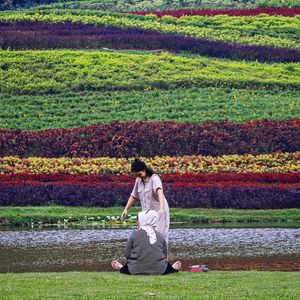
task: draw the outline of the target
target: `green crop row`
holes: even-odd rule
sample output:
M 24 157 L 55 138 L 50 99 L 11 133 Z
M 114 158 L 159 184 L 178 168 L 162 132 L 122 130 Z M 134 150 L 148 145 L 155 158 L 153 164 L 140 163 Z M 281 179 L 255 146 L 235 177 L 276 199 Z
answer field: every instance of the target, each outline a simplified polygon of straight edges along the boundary
M 119 11 L 135 11 L 140 10 L 144 11 L 151 10 L 161 10 L 194 9 L 221 9 L 232 8 L 239 9 L 244 8 L 267 7 L 300 7 L 299 1 L 295 0 L 218 0 L 149 0 L 130 0 L 132 1 L 124 0 L 83 0 L 79 1 L 59 0 L 15 0 L 13 1 L 4 1 L 0 2 L 0 10 L 33 7 L 38 5 L 43 8 L 58 8 L 81 9 L 95 9 Z
M 274 16 L 271 16 L 264 14 L 256 16 L 239 16 L 217 15 L 213 17 L 201 16 L 184 16 L 177 18 L 170 16 L 163 16 L 161 19 L 161 23 L 165 23 L 179 25 L 191 25 L 201 27 L 205 27 L 217 29 L 237 29 L 243 31 L 248 31 L 252 34 L 251 30 L 258 31 L 265 30 L 269 30 L 270 33 L 276 33 L 278 29 L 283 31 L 281 32 L 287 32 L 292 31 L 299 32 L 300 23 L 300 19 L 298 16 L 294 17 Z
M 297 0 L 260 0 L 262 1 L 258 1 L 258 6 L 263 7 L 285 7 L 289 8 L 296 7 L 300 7 L 300 2 Z
M 274 63 L 270 65 L 256 62 L 223 61 L 218 59 L 200 58 L 189 58 L 171 55 L 165 52 L 159 55 L 149 54 L 131 54 L 91 51 L 92 52 L 67 50 L 55 51 L 2 51 L 0 53 L 0 92 L 16 94 L 41 94 L 71 91 L 94 90 L 145 90 L 157 88 L 163 89 L 213 86 L 226 87 L 236 87 L 269 88 L 273 89 L 282 88 L 300 89 L 300 64 L 295 63 L 285 64 Z
M 176 34 L 200 38 L 223 41 L 238 44 L 269 46 L 288 48 L 299 48 L 300 24 L 300 16 L 293 17 L 273 16 L 265 15 L 241 17 L 235 17 L 224 15 L 209 17 L 195 16 L 178 18 L 178 19 L 167 16 L 160 19 L 153 15 L 144 16 L 106 12 L 83 10 L 77 10 L 73 11 L 69 10 L 41 10 L 39 11 L 7 12 L 0 13 L 0 21 L 41 21 L 53 23 L 65 22 L 69 21 L 75 23 L 92 24 L 106 26 L 137 28 L 148 30 L 152 30 L 164 33 Z
M 218 0 L 171 0 L 134 0 L 130 1 L 122 0 L 82 0 L 80 1 L 53 1 L 54 3 L 42 6 L 45 7 L 59 8 L 80 9 L 95 9 L 108 10 L 125 11 L 148 10 L 164 10 L 187 9 L 214 9 L 237 8 L 252 8 L 261 6 L 266 7 L 299 7 L 299 1 L 295 0 L 224 0 L 226 1 Z
M 54 95 L 34 96 L 0 96 L 0 128 L 10 129 L 37 130 L 48 128 L 71 128 L 100 123 L 109 123 L 115 121 L 147 120 L 152 121 L 199 122 L 219 121 L 228 120 L 234 122 L 243 122 L 247 120 L 268 119 L 281 120 L 300 117 L 300 91 L 279 91 L 221 88 L 192 88 L 193 89 L 158 90 L 143 92 L 91 92 L 67 93 Z

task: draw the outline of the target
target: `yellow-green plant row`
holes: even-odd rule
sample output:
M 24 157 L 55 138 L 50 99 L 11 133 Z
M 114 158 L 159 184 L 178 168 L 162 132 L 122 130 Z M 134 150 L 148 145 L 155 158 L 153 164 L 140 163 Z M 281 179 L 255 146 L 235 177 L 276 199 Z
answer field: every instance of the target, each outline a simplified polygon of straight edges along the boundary
M 225 155 L 216 157 L 199 155 L 175 157 L 166 156 L 150 158 L 142 157 L 145 162 L 158 173 L 165 174 L 180 173 L 178 174 L 191 173 L 216 173 L 220 172 L 241 173 L 273 172 L 288 173 L 300 172 L 300 152 L 292 153 L 276 153 L 264 155 L 253 155 L 249 154 L 243 155 Z M 38 157 L 22 158 L 15 156 L 5 156 L 0 159 L 0 174 L 24 173 L 33 174 L 51 174 L 55 173 L 70 174 L 130 174 L 130 169 L 132 158 L 110 158 L 106 157 L 96 158 L 70 158 L 66 157 L 58 158 L 48 158 Z
M 160 19 L 153 15 L 141 16 L 102 12 L 97 12 L 86 10 L 82 11 L 60 10 L 45 10 L 43 11 L 35 11 L 0 13 L 0 21 L 20 21 L 25 20 L 49 22 L 59 23 L 60 22 L 70 22 L 108 26 L 137 28 L 149 30 L 153 30 L 165 33 L 170 33 L 214 40 L 219 40 L 232 43 L 252 45 L 270 46 L 286 48 L 299 48 L 300 24 L 300 16 L 291 17 L 263 15 L 255 16 L 236 17 L 224 15 L 211 17 L 195 16 L 176 18 L 170 16 L 166 16 Z
M 4 51 L 0 52 L 0 92 L 18 94 L 40 94 L 56 92 L 90 90 L 132 90 L 136 89 L 145 90 L 153 88 L 167 88 L 199 86 L 261 87 L 268 88 L 276 88 L 280 87 L 300 89 L 300 64 L 293 63 L 289 64 L 273 64 L 269 65 L 255 62 L 248 62 L 224 61 L 216 59 L 200 58 L 185 58 L 164 53 L 160 55 L 146 54 L 126 54 L 106 52 L 92 52 L 66 50 L 56 51 Z

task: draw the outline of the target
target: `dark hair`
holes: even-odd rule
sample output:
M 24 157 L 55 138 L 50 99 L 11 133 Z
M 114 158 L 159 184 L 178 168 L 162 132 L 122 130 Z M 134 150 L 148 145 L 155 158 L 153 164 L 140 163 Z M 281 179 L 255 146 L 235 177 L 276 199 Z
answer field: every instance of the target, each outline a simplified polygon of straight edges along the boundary
M 137 158 L 135 158 L 131 165 L 131 172 L 138 172 L 143 171 L 145 170 L 147 175 L 150 177 L 154 174 L 154 171 L 150 168 L 148 168 L 146 164 L 142 161 Z

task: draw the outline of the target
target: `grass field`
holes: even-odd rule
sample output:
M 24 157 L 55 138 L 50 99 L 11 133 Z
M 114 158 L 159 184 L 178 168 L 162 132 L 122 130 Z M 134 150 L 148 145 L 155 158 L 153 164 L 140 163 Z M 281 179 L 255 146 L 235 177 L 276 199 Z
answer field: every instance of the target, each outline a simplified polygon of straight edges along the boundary
M 129 276 L 111 272 L 86 272 L 46 273 L 26 273 L 20 274 L 14 273 L 0 274 L 0 285 L 1 299 L 11 300 L 16 299 L 117 299 L 228 299 L 257 299 L 261 300 L 266 299 L 294 300 L 299 299 L 300 291 L 300 272 L 264 272 L 252 271 L 224 272 L 214 271 L 206 273 L 192 273 L 184 272 L 160 277 L 156 276 Z

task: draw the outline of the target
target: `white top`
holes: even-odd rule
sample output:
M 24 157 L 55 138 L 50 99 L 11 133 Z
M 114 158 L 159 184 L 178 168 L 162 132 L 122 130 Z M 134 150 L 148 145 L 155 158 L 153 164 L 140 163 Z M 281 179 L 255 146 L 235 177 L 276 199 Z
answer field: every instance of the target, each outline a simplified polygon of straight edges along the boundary
M 148 176 L 143 180 L 137 176 L 134 187 L 131 194 L 134 198 L 139 199 L 141 204 L 142 210 L 158 210 L 160 206 L 159 199 L 157 195 L 157 189 L 160 188 L 163 190 L 162 182 L 158 174 L 154 174 L 150 177 Z M 165 211 L 169 211 L 169 207 L 166 199 L 165 197 L 164 205 L 164 209 Z

